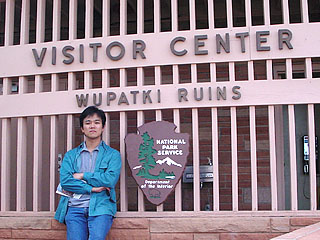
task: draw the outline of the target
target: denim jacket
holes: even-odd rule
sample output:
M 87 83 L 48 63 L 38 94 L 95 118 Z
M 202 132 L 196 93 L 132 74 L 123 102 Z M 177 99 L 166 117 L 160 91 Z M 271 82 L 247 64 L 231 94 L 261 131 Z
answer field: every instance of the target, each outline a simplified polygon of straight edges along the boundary
M 104 214 L 115 215 L 117 209 L 116 200 L 115 186 L 119 178 L 121 167 L 121 160 L 120 153 L 116 150 L 110 147 L 103 142 L 102 143 L 99 148 L 99 152 L 96 161 L 95 169 L 93 173 L 85 172 L 83 178 L 86 182 L 73 178 L 73 174 L 78 172 L 79 166 L 77 166 L 77 160 L 80 156 L 81 151 L 85 143 L 80 144 L 78 147 L 71 150 L 66 153 L 63 160 L 60 171 L 60 181 L 62 188 L 68 191 L 79 194 L 83 194 L 85 193 L 90 194 L 89 212 L 89 216 L 96 216 Z M 61 196 L 59 204 L 54 218 L 63 224 L 64 222 L 68 206 L 68 197 Z M 99 193 L 91 192 L 92 187 L 106 187 L 110 188 L 110 194 L 106 194 L 106 190 Z

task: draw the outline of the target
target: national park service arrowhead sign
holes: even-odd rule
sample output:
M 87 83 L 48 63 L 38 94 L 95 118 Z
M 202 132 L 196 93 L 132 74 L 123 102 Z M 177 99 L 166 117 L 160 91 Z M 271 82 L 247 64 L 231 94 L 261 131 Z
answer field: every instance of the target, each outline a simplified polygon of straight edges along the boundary
M 189 152 L 189 134 L 185 133 L 176 133 L 175 130 L 176 126 L 172 123 L 165 121 L 154 121 L 138 127 L 138 134 L 128 134 L 125 139 L 126 146 L 127 158 L 133 176 L 139 186 L 149 201 L 155 205 L 159 205 L 165 201 L 168 196 L 173 190 L 181 177 L 186 165 L 187 159 Z

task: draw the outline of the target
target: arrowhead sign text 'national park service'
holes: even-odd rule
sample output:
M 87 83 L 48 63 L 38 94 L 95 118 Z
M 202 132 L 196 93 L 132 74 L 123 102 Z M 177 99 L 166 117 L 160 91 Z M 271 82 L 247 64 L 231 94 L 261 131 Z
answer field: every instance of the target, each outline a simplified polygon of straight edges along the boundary
M 173 190 L 181 177 L 186 165 L 187 159 L 189 152 L 189 135 L 186 133 L 177 133 L 174 131 L 176 127 L 173 123 L 162 121 L 154 121 L 138 127 L 138 134 L 128 134 L 125 139 L 128 162 L 133 176 L 137 183 L 144 193 L 149 201 L 155 205 L 159 205 L 165 201 L 168 196 Z

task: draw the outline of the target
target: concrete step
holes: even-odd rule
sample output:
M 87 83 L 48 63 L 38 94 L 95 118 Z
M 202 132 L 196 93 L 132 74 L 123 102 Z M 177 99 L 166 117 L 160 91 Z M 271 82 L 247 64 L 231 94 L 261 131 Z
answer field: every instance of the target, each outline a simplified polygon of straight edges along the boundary
M 320 222 L 315 224 L 307 226 L 289 233 L 270 239 L 272 240 L 319 240 L 320 238 Z

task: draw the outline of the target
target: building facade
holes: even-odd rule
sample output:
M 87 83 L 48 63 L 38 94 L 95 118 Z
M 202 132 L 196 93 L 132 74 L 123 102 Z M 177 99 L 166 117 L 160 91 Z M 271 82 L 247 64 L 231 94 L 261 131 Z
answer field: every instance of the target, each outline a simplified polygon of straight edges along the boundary
M 318 93 L 320 86 L 320 33 L 320 2 L 314 0 L 181 0 L 0 0 L 0 123 L 1 189 L 0 234 L 3 238 L 52 239 L 64 239 L 64 228 L 52 220 L 59 198 L 54 192 L 59 182 L 59 165 L 65 152 L 83 141 L 77 117 L 86 106 L 95 105 L 106 111 L 107 123 L 103 138 L 108 144 L 121 152 L 123 164 L 120 180 L 117 186 L 119 213 L 108 239 L 242 239 L 268 239 L 320 220 L 319 216 L 318 138 L 320 134 L 320 97 Z M 129 133 L 135 133 L 138 126 L 148 122 L 161 120 L 172 122 L 177 126 L 176 131 L 190 134 L 190 146 L 187 166 L 194 172 L 192 181 L 181 180 L 163 204 L 156 206 L 148 202 L 134 180 L 126 162 L 124 138 Z M 204 178 L 203 166 L 210 166 L 212 177 Z

